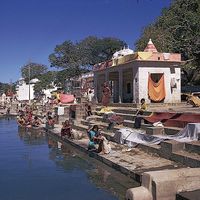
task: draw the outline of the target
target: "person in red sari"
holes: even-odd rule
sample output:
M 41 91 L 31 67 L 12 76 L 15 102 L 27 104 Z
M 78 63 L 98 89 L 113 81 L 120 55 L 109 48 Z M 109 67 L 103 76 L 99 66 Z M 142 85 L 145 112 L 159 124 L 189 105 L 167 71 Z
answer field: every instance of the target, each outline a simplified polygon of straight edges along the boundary
M 71 125 L 69 121 L 70 120 L 65 120 L 67 121 L 63 122 L 61 130 L 61 137 L 67 136 L 69 139 L 72 135 L 72 130 Z
M 105 82 L 103 86 L 103 90 L 102 93 L 103 91 L 102 98 L 102 105 L 104 106 L 108 106 L 108 105 L 110 101 L 111 91 L 109 87 L 108 83 Z

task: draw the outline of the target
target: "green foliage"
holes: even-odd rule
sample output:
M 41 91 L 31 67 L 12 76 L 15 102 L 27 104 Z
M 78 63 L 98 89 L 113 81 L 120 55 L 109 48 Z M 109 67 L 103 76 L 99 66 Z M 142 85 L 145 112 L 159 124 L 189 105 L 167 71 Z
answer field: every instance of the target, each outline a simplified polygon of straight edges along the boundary
M 111 59 L 113 54 L 118 50 L 119 50 L 123 47 L 126 46 L 126 43 L 118 39 L 109 37 L 102 38 L 98 38 L 93 36 L 90 36 L 81 41 L 76 45 L 78 45 L 79 55 L 81 55 L 81 65 L 84 66 L 92 66 L 98 63 Z
M 51 64 L 52 67 L 56 67 L 70 70 L 69 74 L 73 76 L 79 75 L 80 69 L 90 69 L 91 66 L 97 63 L 105 61 L 111 59 L 114 52 L 118 50 L 119 50 L 124 46 L 126 45 L 125 42 L 115 38 L 98 38 L 94 36 L 90 36 L 86 38 L 77 43 L 74 43 L 70 41 L 66 41 L 60 45 L 57 45 L 53 53 L 49 56 L 49 60 Z
M 75 67 L 77 68 L 73 68 L 70 70 L 66 69 L 59 71 L 56 73 L 55 84 L 60 87 L 64 88 L 65 86 L 66 80 L 72 78 L 70 77 L 74 77 L 76 73 L 76 76 L 80 75 L 80 74 L 88 72 L 88 70 L 83 68 Z
M 38 78 L 41 75 L 47 72 L 47 67 L 45 65 L 36 63 L 29 63 L 21 67 L 21 74 L 22 76 L 25 80 L 27 83 L 29 80 L 29 71 L 30 73 L 30 80 L 34 78 Z
M 163 9 L 161 16 L 157 18 L 155 22 L 144 28 L 140 39 L 136 41 L 136 50 L 144 50 L 144 49 L 150 37 L 152 39 L 159 52 L 172 52 L 181 53 L 184 60 L 185 60 L 191 63 L 184 66 L 185 70 L 192 69 L 200 68 L 200 7 L 200 0 L 173 0 L 169 8 Z
M 54 71 L 49 71 L 43 74 L 38 75 L 37 77 L 39 80 L 40 81 L 36 83 L 34 87 L 35 93 L 37 94 L 41 94 L 43 89 L 48 89 L 53 88 L 53 85 L 56 78 L 56 72 Z
M 77 45 L 72 42 L 68 40 L 68 41 L 63 42 L 61 45 L 57 45 L 54 50 L 54 53 L 50 54 L 49 57 L 50 62 L 52 67 L 62 68 L 66 68 L 67 69 L 79 66 L 79 63 L 80 57 L 78 53 Z
M 15 84 L 1 83 L 0 81 L 0 94 L 5 93 L 7 93 L 9 90 L 14 91 L 15 91 L 16 84 Z

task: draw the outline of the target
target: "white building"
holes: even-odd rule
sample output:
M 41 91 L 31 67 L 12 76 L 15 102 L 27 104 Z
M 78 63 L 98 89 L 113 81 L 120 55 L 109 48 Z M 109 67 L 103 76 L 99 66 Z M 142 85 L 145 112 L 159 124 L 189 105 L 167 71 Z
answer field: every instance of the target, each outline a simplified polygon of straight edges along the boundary
M 19 78 L 18 85 L 16 87 L 17 99 L 20 101 L 28 101 L 29 99 L 29 94 L 30 96 L 30 100 L 33 100 L 35 96 L 34 95 L 34 87 L 35 83 L 39 81 L 38 79 L 33 79 L 30 81 L 30 85 L 25 83 L 24 79 L 22 77 L 20 80 Z
M 104 82 L 109 82 L 111 88 L 112 94 L 112 101 L 115 103 L 130 103 L 132 102 L 139 103 L 142 98 L 145 98 L 147 103 L 154 102 L 172 103 L 176 103 L 181 101 L 181 73 L 180 69 L 181 59 L 181 55 L 176 53 L 164 53 L 158 52 L 151 39 L 144 51 L 138 52 L 132 52 L 130 49 L 126 50 L 122 50 L 119 52 L 115 53 L 113 59 L 109 61 L 95 65 L 94 68 L 94 74 L 95 96 L 97 101 L 101 103 L 102 95 L 102 86 Z

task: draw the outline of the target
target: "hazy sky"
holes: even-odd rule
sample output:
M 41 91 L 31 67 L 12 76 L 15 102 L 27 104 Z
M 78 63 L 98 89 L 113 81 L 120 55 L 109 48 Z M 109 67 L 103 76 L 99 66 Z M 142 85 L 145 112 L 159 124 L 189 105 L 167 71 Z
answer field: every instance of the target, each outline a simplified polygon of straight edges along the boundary
M 49 54 L 53 52 L 55 46 L 67 40 L 79 41 L 90 35 L 100 36 L 98 37 L 111 36 L 116 37 L 123 40 L 134 50 L 134 43 L 139 36 L 144 26 L 152 22 L 160 15 L 162 8 L 169 6 L 171 0 L 0 0 L 0 67 L 1 71 L 0 76 L 0 82 L 13 82 L 20 78 L 20 67 L 30 61 L 48 65 L 49 66 L 48 58 Z

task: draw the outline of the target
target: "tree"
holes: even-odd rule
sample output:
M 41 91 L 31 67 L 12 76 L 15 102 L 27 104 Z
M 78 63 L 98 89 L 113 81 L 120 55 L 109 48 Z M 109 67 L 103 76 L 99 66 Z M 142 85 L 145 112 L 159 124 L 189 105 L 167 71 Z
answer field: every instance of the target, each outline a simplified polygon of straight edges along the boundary
M 13 84 L 3 83 L 0 82 L 0 94 L 5 93 L 7 93 L 9 90 L 14 91 L 15 91 L 16 83 Z
M 200 0 L 173 0 L 169 8 L 163 9 L 161 16 L 157 18 L 155 22 L 151 24 L 144 28 L 141 37 L 137 40 L 135 44 L 136 46 L 136 50 L 143 50 L 148 42 L 149 38 L 152 38 L 157 48 L 161 52 L 174 52 L 181 53 L 182 57 L 186 61 L 186 65 L 183 66 L 185 72 L 192 69 L 199 69 L 200 67 L 200 6 Z M 189 79 L 193 81 L 193 78 Z
M 80 59 L 80 57 L 78 53 L 77 45 L 72 42 L 68 40 L 68 41 L 63 42 L 61 45 L 57 45 L 54 50 L 54 53 L 50 54 L 49 56 L 49 60 L 51 64 L 51 67 L 62 68 L 68 69 L 70 68 L 77 67 Z
M 50 62 L 52 67 L 62 68 L 65 69 L 72 70 L 72 73 L 78 73 L 82 70 L 78 70 L 78 68 L 81 69 L 88 69 L 93 65 L 97 63 L 105 61 L 111 59 L 113 54 L 118 50 L 119 50 L 124 46 L 126 46 L 126 43 L 118 39 L 114 38 L 106 37 L 108 38 L 98 38 L 94 36 L 90 36 L 86 38 L 80 41 L 81 42 L 74 43 L 70 41 L 66 41 L 60 45 L 57 45 L 55 49 L 54 48 L 54 53 L 50 54 L 49 59 Z M 73 75 L 77 75 L 79 74 L 75 74 Z
M 29 79 L 30 78 L 30 79 L 37 78 L 41 75 L 47 72 L 47 68 L 48 70 L 47 66 L 43 65 L 44 64 L 33 63 L 29 63 L 21 67 L 21 74 L 23 78 L 24 78 L 27 83 Z M 30 77 L 28 76 L 30 75 Z M 29 73 L 30 71 L 30 74 Z
M 81 64 L 84 66 L 92 66 L 98 63 L 108 60 L 110 60 L 115 52 L 119 50 L 125 46 L 127 46 L 125 42 L 121 40 L 115 38 L 107 37 L 103 38 L 99 38 L 92 36 L 90 36 L 81 41 L 77 44 L 78 46 L 79 53 L 81 56 Z
M 40 81 L 36 83 L 34 87 L 35 93 L 36 94 L 42 94 L 42 90 L 44 89 L 48 89 L 53 88 L 55 82 L 56 76 L 56 72 L 54 71 L 48 71 L 48 72 L 38 75 L 37 77 L 39 80 Z
M 88 72 L 88 70 L 87 69 L 76 67 L 78 68 L 74 68 L 73 70 L 64 69 L 60 71 L 59 71 L 56 73 L 55 82 L 57 86 L 64 88 L 66 83 L 66 80 L 70 81 L 68 80 L 72 77 L 75 77 L 80 75 L 80 74 Z

